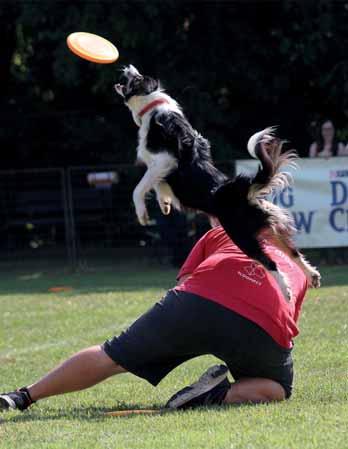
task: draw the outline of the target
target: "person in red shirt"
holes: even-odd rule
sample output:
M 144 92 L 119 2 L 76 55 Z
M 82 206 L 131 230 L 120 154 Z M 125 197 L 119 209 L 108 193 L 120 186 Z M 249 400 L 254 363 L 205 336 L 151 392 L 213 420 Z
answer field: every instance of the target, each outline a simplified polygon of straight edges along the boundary
M 275 246 L 266 234 L 262 238 L 263 248 L 286 276 L 292 294 L 290 300 L 281 290 L 276 280 L 263 266 L 246 256 L 229 238 L 221 226 L 217 226 L 206 233 L 194 247 L 179 273 L 177 287 L 168 291 L 166 295 L 119 336 L 106 341 L 103 345 L 90 347 L 75 354 L 37 382 L 21 389 L 0 395 L 0 408 L 24 410 L 36 401 L 51 396 L 84 389 L 92 386 L 115 374 L 129 372 L 145 379 L 155 386 L 171 371 L 180 364 L 195 357 L 206 354 L 212 354 L 224 362 L 208 369 L 197 382 L 173 395 L 165 406 L 174 409 L 216 404 L 256 403 L 282 400 L 290 397 L 293 383 L 292 340 L 299 332 L 297 324 L 303 300 L 308 286 L 306 277 L 299 267 L 284 253 Z M 232 383 L 228 380 L 228 370 L 234 379 Z
M 180 291 L 190 292 L 218 303 L 257 324 L 262 328 L 281 346 L 285 348 L 292 348 L 292 340 L 298 333 L 297 322 L 301 306 L 308 286 L 307 281 L 301 269 L 272 243 L 272 239 L 265 234 L 261 240 L 264 251 L 274 260 L 281 271 L 285 273 L 292 293 L 292 299 L 287 301 L 279 290 L 276 279 L 258 263 L 250 259 L 235 245 L 231 241 L 221 226 L 218 226 L 209 231 L 200 239 L 191 252 L 181 269 L 178 276 L 180 284 L 176 289 Z
M 214 302 L 238 314 L 240 319 L 233 318 L 231 325 L 235 325 L 240 334 L 237 338 L 237 345 L 233 349 L 232 363 L 227 363 L 236 382 L 231 385 L 226 379 L 228 370 L 222 365 L 210 368 L 197 382 L 175 394 L 167 403 L 167 407 L 176 408 L 186 408 L 213 403 L 222 403 L 264 402 L 279 400 L 290 397 L 292 391 L 293 369 L 291 354 L 293 339 L 299 332 L 297 325 L 301 308 L 308 286 L 308 281 L 302 270 L 283 252 L 272 241 L 272 236 L 265 232 L 261 238 L 263 248 L 286 276 L 291 292 L 291 300 L 281 289 L 276 279 L 261 265 L 247 257 L 229 238 L 221 226 L 217 226 L 205 234 L 194 247 L 181 269 L 178 276 L 179 285 L 176 290 L 196 295 Z

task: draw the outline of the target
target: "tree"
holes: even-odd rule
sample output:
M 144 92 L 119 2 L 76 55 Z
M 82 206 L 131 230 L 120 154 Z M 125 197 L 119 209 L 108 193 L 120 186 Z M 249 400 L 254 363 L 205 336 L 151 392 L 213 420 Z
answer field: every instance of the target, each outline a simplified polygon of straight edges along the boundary
M 132 63 L 146 73 L 155 75 L 162 79 L 169 93 L 179 100 L 193 125 L 212 141 L 215 159 L 223 160 L 246 156 L 245 143 L 251 133 L 264 126 L 279 124 L 281 134 L 290 139 L 295 147 L 304 155 L 310 138 L 308 125 L 322 116 L 330 116 L 343 134 L 348 136 L 347 117 L 348 63 L 346 55 L 348 7 L 344 2 L 273 2 L 173 1 L 169 0 L 140 2 L 95 0 L 68 2 L 57 1 L 25 2 L 18 1 L 2 2 L 0 6 L 0 21 L 6 37 L 0 42 L 2 54 L 0 75 L 4 101 L 1 109 L 2 125 L 0 136 L 3 152 L 3 167 L 59 166 L 134 161 L 136 143 L 135 128 L 130 116 L 112 91 L 122 65 Z M 69 52 L 65 43 L 68 33 L 83 30 L 102 35 L 116 44 L 120 52 L 120 61 L 107 67 L 83 61 Z

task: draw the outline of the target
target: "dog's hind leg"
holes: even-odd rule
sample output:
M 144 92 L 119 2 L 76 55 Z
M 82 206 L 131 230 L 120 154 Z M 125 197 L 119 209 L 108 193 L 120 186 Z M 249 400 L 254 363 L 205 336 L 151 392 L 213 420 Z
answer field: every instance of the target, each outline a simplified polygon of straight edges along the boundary
M 305 258 L 303 254 L 298 250 L 290 239 L 285 236 L 281 234 L 273 234 L 271 238 L 275 243 L 278 248 L 290 257 L 292 261 L 296 263 L 304 273 L 308 280 L 309 286 L 315 288 L 319 288 L 321 283 L 321 276 L 318 270 L 309 263 Z
M 294 260 L 298 265 L 304 272 L 309 282 L 309 286 L 315 288 L 319 288 L 321 284 L 321 275 L 317 268 L 312 266 L 298 250 L 298 253 Z
M 269 256 L 265 254 L 257 237 L 257 232 L 265 226 L 266 222 L 263 211 L 255 207 L 252 208 L 247 205 L 247 196 L 250 186 L 250 181 L 245 177 L 239 177 L 234 180 L 228 182 L 222 185 L 213 192 L 213 202 L 215 210 L 215 214 L 229 237 L 247 256 L 258 261 L 270 271 L 276 271 L 277 269 L 275 262 L 271 260 Z M 233 204 L 234 199 L 234 211 L 231 207 L 231 203 Z
M 153 187 L 156 193 L 157 200 L 161 210 L 164 215 L 169 215 L 171 210 L 172 206 L 177 209 L 180 209 L 180 202 L 175 196 L 170 186 L 166 182 L 162 181 L 157 184 Z
M 242 232 L 236 228 L 231 227 L 231 223 L 225 222 L 224 224 L 224 220 L 219 217 L 220 221 L 226 232 L 234 243 L 249 257 L 263 265 L 270 273 L 276 281 L 285 298 L 291 301 L 292 293 L 287 278 L 277 267 L 275 262 L 264 252 L 257 237 L 251 235 L 247 232 Z
M 270 273 L 276 281 L 285 298 L 290 301 L 292 297 L 291 289 L 286 275 L 281 271 L 277 267 L 274 261 L 267 256 L 264 252 L 261 247 L 259 240 L 255 237 L 249 237 L 247 241 L 237 243 L 236 238 L 234 240 L 241 250 L 246 253 L 249 257 L 261 263 Z
M 277 267 L 275 262 L 263 251 L 259 241 L 256 236 L 249 235 L 241 237 L 239 236 L 240 232 L 230 232 L 228 224 L 226 226 L 220 221 L 226 232 L 235 244 L 249 257 L 257 261 L 263 265 L 267 270 L 272 271 L 277 271 Z

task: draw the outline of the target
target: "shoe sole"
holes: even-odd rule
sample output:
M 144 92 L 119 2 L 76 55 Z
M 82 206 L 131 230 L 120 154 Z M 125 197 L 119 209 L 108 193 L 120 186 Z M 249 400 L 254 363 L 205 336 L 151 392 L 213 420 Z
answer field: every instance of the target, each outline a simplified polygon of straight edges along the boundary
M 166 408 L 176 409 L 182 406 L 186 403 L 195 398 L 211 390 L 212 389 L 227 377 L 228 369 L 225 365 L 217 365 L 210 368 L 200 377 L 198 381 L 194 383 L 190 386 L 185 388 L 179 392 L 167 403 Z
M 0 410 L 7 410 L 11 408 L 14 409 L 16 409 L 16 405 L 14 401 L 7 395 L 1 395 L 0 398 Z

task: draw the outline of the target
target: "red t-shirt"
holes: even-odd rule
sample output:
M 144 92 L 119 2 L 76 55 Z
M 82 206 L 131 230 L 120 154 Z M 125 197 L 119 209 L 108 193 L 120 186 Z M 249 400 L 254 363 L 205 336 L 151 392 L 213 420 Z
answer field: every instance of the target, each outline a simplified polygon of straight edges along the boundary
M 308 286 L 306 277 L 302 271 L 288 256 L 273 245 L 270 239 L 264 238 L 261 243 L 264 251 L 274 260 L 281 271 L 286 274 L 292 293 L 292 297 L 290 301 L 285 298 L 273 276 L 261 265 L 248 257 L 231 241 L 231 240 L 220 225 L 207 232 L 196 244 L 179 272 L 178 278 L 190 275 L 177 289 L 195 294 L 218 303 L 232 310 L 262 327 L 281 347 L 292 348 L 292 340 L 299 332 L 297 325 L 301 307 Z

